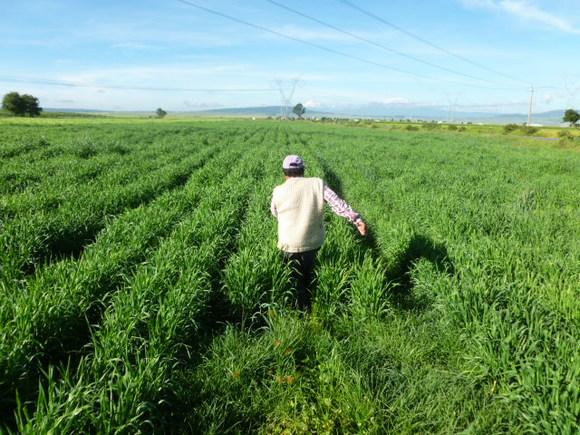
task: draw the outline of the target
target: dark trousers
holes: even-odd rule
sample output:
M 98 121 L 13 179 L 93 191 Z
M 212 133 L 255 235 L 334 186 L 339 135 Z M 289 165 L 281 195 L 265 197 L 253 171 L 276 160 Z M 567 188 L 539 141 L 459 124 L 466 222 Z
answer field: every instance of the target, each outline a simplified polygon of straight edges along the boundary
M 292 253 L 284 252 L 284 260 L 290 265 L 292 274 L 291 275 L 294 287 L 296 288 L 297 304 L 297 308 L 304 311 L 310 311 L 312 303 L 312 295 L 314 279 L 314 272 L 316 256 L 318 249 L 299 253 Z

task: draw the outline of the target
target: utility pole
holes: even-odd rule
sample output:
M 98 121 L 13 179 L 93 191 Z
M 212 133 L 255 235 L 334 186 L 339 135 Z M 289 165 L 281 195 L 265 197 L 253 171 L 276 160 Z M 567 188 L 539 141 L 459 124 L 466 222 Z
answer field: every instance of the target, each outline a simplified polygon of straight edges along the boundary
M 532 120 L 533 106 L 534 88 L 532 84 L 531 88 L 530 99 L 528 115 L 528 119 L 527 123 L 528 127 L 530 125 Z

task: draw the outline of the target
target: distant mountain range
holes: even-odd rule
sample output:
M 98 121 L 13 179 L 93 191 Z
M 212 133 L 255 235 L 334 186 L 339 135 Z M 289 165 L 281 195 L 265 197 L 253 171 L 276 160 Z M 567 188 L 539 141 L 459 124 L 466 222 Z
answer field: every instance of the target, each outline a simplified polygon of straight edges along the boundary
M 446 121 L 500 124 L 516 123 L 521 124 L 527 122 L 527 114 L 506 114 L 482 112 L 470 112 L 458 111 L 451 113 L 446 109 L 436 107 L 422 106 L 369 104 L 361 106 L 353 106 L 341 108 L 320 107 L 315 110 L 306 109 L 305 117 L 337 117 L 360 118 L 391 119 L 397 120 L 406 119 L 430 121 Z M 200 115 L 215 116 L 280 116 L 281 110 L 279 106 L 265 106 L 261 107 L 232 108 L 208 110 L 196 113 Z M 564 113 L 564 109 L 533 114 L 532 122 L 547 125 L 560 125 Z
M 441 107 L 408 105 L 402 104 L 377 104 L 372 104 L 353 106 L 346 106 L 338 108 L 321 106 L 315 110 L 307 109 L 304 117 L 313 118 L 327 117 L 360 118 L 390 120 L 390 119 L 399 120 L 447 121 L 495 124 L 506 124 L 511 123 L 522 124 L 527 122 L 527 114 L 509 114 L 482 112 L 457 111 L 453 112 Z M 258 106 L 256 107 L 226 108 L 198 111 L 168 111 L 172 115 L 195 116 L 255 117 L 275 117 L 280 115 L 281 111 L 280 106 Z M 144 116 L 154 116 L 154 111 L 107 111 L 84 109 L 56 108 L 44 108 L 48 112 L 55 112 Z M 533 114 L 532 123 L 547 125 L 561 125 L 564 110 L 554 110 Z M 291 108 L 287 111 L 291 114 Z

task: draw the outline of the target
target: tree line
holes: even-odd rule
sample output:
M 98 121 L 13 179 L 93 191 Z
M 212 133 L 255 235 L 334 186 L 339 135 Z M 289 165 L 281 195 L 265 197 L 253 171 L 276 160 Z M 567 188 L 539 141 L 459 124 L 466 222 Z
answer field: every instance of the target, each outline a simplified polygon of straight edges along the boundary
M 20 94 L 17 92 L 10 92 L 5 94 L 2 101 L 2 109 L 7 111 L 16 116 L 39 116 L 43 110 L 39 105 L 39 99 L 29 94 Z M 580 120 L 580 112 L 573 109 L 566 110 L 562 119 L 564 122 L 568 122 L 571 126 L 576 127 L 576 125 Z M 299 103 L 294 106 L 292 111 L 299 119 L 303 119 L 306 109 L 303 104 Z M 155 113 L 158 118 L 162 118 L 166 116 L 167 112 L 161 108 L 158 108 Z

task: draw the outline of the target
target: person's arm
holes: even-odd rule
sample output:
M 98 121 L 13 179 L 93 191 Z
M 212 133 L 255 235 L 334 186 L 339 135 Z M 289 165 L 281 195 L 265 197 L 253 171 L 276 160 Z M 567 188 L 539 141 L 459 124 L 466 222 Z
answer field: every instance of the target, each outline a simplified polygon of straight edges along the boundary
M 363 220 L 360 214 L 353 210 L 348 203 L 339 197 L 331 188 L 324 184 L 324 199 L 330 207 L 333 212 L 337 215 L 345 218 L 355 225 L 362 236 L 366 235 L 367 231 L 366 223 Z
M 274 198 L 272 197 L 270 210 L 271 210 L 272 215 L 277 218 L 277 210 L 274 202 Z

